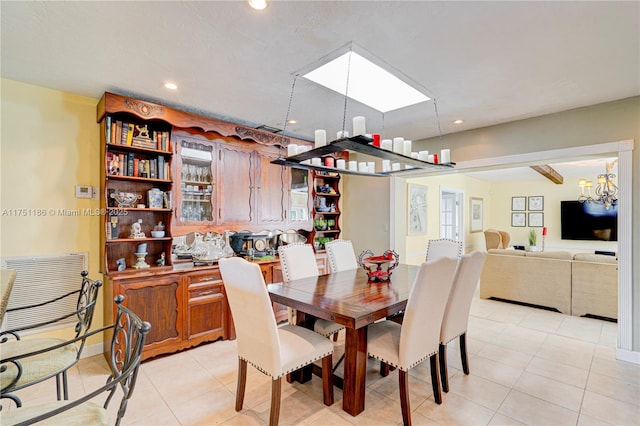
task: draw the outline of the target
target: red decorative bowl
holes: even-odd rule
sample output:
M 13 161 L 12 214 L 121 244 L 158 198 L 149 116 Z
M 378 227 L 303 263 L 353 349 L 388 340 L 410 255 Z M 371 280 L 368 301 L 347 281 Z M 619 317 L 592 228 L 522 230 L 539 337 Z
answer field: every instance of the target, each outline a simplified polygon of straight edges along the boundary
M 370 282 L 384 282 L 389 280 L 393 269 L 397 266 L 399 257 L 395 251 L 389 250 L 385 251 L 383 255 L 379 256 L 374 256 L 372 250 L 364 250 L 359 257 L 359 263 L 367 273 Z M 383 265 L 387 265 L 385 269 L 383 269 Z

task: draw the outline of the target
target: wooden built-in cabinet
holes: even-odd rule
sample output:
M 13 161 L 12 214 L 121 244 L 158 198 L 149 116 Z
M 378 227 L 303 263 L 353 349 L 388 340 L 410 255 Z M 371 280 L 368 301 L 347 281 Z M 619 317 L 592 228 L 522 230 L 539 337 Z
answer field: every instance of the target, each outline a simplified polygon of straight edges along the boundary
M 112 300 L 118 293 L 125 296 L 124 304 L 152 325 L 143 354 L 145 359 L 210 341 L 234 338 L 235 332 L 222 281 L 217 266 L 174 270 L 171 253 L 173 238 L 193 232 L 205 232 L 282 230 L 313 231 L 311 189 L 307 187 L 308 176 L 270 162 L 285 154 L 288 144 L 311 145 L 308 141 L 291 138 L 156 104 L 106 92 L 97 106 L 97 121 L 100 125 L 101 205 L 105 212 L 100 225 L 101 264 L 105 285 L 104 324 L 112 323 L 116 310 Z M 131 207 L 119 207 L 110 194 L 121 192 L 133 193 L 140 197 Z M 279 262 L 262 265 L 266 283 L 281 281 Z M 134 268 L 138 259 L 135 252 L 141 249 L 146 243 L 145 268 Z M 153 237 L 150 233 L 161 221 L 164 226 L 165 236 Z M 286 319 L 286 309 L 274 305 L 274 313 L 279 321 Z M 143 235 L 133 236 L 134 223 L 139 223 Z M 105 336 L 105 352 L 109 352 L 108 343 L 110 337 Z M 122 258 L 127 267 L 119 271 Z

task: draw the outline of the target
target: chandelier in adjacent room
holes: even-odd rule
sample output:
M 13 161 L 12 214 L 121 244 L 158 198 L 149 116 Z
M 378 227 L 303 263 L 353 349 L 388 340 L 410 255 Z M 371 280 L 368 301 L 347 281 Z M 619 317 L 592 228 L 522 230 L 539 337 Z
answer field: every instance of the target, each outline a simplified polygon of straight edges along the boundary
M 617 159 L 610 163 L 606 163 L 606 173 L 597 175 L 597 184 L 595 188 L 595 198 L 591 193 L 591 189 L 593 186 L 593 182 L 582 179 L 579 180 L 579 185 L 582 193 L 578 199 L 581 203 L 586 202 L 593 202 L 604 205 L 607 210 L 613 205 L 617 203 L 618 188 L 612 180 L 617 177 L 611 171 L 617 162 Z

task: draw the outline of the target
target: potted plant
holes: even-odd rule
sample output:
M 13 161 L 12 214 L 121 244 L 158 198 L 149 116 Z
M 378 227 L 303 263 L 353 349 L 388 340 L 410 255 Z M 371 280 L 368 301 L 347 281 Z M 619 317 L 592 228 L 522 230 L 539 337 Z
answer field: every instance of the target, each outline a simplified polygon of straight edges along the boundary
M 536 229 L 531 228 L 529 231 L 528 237 L 530 249 L 530 251 L 537 251 L 537 233 Z

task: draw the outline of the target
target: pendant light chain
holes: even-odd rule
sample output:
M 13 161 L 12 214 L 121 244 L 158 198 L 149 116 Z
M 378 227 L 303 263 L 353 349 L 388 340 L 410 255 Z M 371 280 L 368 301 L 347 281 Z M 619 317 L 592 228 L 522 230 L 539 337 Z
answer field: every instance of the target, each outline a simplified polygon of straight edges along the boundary
M 349 89 L 350 69 L 351 59 L 353 51 L 353 50 L 352 46 L 349 53 L 347 71 L 346 87 L 345 88 L 344 106 L 343 113 L 342 129 L 343 133 L 345 131 L 346 115 L 347 111 L 348 89 Z
M 286 129 L 289 119 L 295 88 L 296 82 L 297 82 L 298 74 L 296 74 L 293 81 L 290 94 L 286 115 L 283 127 L 282 134 L 282 142 L 281 147 L 284 147 L 285 135 Z
M 439 115 L 438 111 L 436 98 L 433 99 L 435 112 L 437 121 L 439 136 L 441 148 L 441 150 L 444 148 L 443 143 L 442 131 L 441 128 Z

